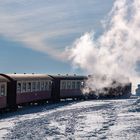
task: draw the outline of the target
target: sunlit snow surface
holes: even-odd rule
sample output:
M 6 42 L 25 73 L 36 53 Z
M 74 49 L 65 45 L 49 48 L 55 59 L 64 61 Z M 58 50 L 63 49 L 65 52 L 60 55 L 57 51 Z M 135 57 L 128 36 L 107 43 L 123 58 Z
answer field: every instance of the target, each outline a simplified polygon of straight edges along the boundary
M 67 101 L 55 104 L 38 106 L 25 107 L 21 109 L 14 113 L 9 113 L 1 115 L 0 124 L 0 139 L 4 139 L 8 140 L 10 139 L 19 140 L 17 139 L 24 140 L 32 139 L 35 140 L 52 140 L 65 139 L 72 140 L 76 139 L 81 140 L 97 140 L 101 139 L 112 140 L 140 140 L 140 99 L 136 99 L 118 100 L 103 100 L 84 101 L 76 102 L 78 101 L 71 102 L 73 101 Z

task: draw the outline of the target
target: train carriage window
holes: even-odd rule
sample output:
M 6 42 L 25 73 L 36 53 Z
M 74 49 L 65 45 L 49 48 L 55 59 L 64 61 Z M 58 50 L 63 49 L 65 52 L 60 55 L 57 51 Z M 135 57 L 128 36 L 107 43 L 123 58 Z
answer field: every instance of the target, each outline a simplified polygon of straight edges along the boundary
M 67 81 L 67 89 L 71 89 L 71 81 Z
M 61 84 L 60 89 L 63 89 L 63 81 L 61 81 Z
M 30 92 L 31 92 L 31 82 L 28 82 L 27 85 L 27 91 Z
M 84 81 L 81 81 L 81 88 L 84 88 Z
M 36 82 L 33 82 L 32 85 L 32 91 L 36 91 Z
M 75 89 L 75 81 L 72 81 L 72 89 Z
M 41 84 L 41 91 L 45 90 L 44 89 L 44 81 L 42 81 Z
M 45 85 L 45 90 L 48 90 L 48 82 L 46 80 Z
M 49 90 L 51 90 L 52 86 L 52 82 L 50 80 L 49 82 Z
M 17 93 L 21 93 L 21 83 L 18 83 L 17 86 Z
M 62 89 L 66 89 L 66 82 L 64 81 L 62 81 Z
M 25 92 L 26 92 L 26 83 L 24 82 L 22 87 L 22 91 Z
M 5 85 L 3 83 L 1 86 L 1 90 L 0 93 L 1 91 L 1 96 L 5 96 Z
M 80 81 L 77 81 L 77 89 L 80 89 L 81 83 Z
M 40 91 L 40 82 L 37 82 L 37 91 Z

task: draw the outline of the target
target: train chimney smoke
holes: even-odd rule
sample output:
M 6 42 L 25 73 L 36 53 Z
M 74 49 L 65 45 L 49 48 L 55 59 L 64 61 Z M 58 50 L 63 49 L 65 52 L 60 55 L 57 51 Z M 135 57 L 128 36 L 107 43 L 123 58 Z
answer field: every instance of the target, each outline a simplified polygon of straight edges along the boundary
M 94 37 L 96 33 L 92 32 L 88 32 L 74 42 L 72 48 L 69 48 L 70 54 L 69 58 L 72 62 L 73 66 L 83 69 L 87 74 L 91 74 L 94 75 L 89 77 L 87 82 L 87 86 L 94 90 L 95 89 L 100 89 L 110 85 L 114 80 L 119 81 L 123 84 L 125 84 L 129 81 L 128 78 L 133 82 L 138 77 L 137 64 L 140 59 L 140 39 L 139 35 L 140 27 L 140 11 L 139 13 L 140 5 L 140 0 L 116 0 L 112 9 L 108 17 L 104 22 L 104 31 L 102 35 L 97 38 Z M 104 81 L 104 75 L 107 78 Z

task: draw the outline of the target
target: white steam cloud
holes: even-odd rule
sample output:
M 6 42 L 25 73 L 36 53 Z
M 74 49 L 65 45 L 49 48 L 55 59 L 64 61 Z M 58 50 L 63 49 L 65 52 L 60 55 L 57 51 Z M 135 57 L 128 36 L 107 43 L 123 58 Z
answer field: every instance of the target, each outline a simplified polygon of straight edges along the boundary
M 135 71 L 138 60 L 140 60 L 140 11 L 139 13 L 140 7 L 140 0 L 116 0 L 113 7 L 111 13 L 110 11 L 109 16 L 104 25 L 105 30 L 103 34 L 97 38 L 94 38 L 94 32 L 86 33 L 79 39 L 77 39 L 70 50 L 70 55 L 69 59 L 72 60 L 73 65 L 80 68 L 84 70 L 89 74 L 95 75 L 93 77 L 89 78 L 88 85 L 91 89 L 97 89 L 102 88 L 108 86 L 112 83 L 112 80 L 118 80 L 124 83 L 128 82 L 127 76 L 133 83 L 138 76 L 136 69 Z M 110 77 L 106 79 L 108 80 L 103 80 L 103 76 Z

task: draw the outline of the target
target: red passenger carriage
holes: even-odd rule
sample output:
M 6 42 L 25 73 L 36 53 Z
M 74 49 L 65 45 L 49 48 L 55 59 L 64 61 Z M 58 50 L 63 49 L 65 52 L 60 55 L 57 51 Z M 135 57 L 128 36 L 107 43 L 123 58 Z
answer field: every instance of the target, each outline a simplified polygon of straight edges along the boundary
M 69 75 L 63 76 L 65 75 L 51 75 L 51 76 L 53 79 L 53 84 L 54 82 L 52 94 L 53 99 L 57 101 L 57 100 L 69 98 L 75 98 L 79 99 L 80 98 L 84 98 L 84 96 L 82 92 L 83 87 L 85 82 L 86 79 L 87 81 L 87 77 L 85 76 Z
M 6 77 L 0 76 L 0 109 L 6 108 L 7 106 L 7 85 L 8 79 L 4 78 Z
M 52 79 L 48 75 L 44 74 L 11 74 L 7 76 L 11 77 L 15 82 L 16 80 L 16 103 L 17 105 L 27 103 L 34 102 L 38 101 L 49 100 L 51 99 Z

